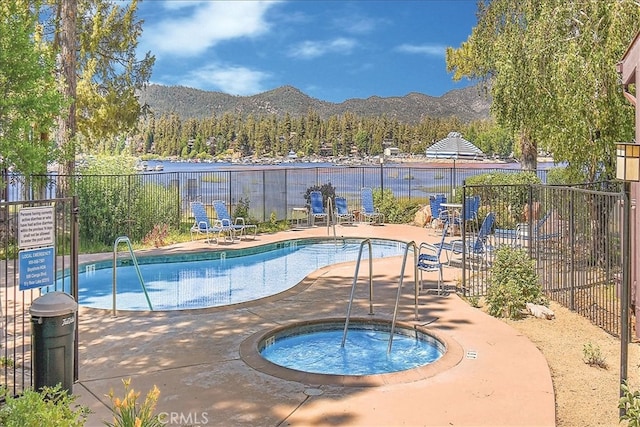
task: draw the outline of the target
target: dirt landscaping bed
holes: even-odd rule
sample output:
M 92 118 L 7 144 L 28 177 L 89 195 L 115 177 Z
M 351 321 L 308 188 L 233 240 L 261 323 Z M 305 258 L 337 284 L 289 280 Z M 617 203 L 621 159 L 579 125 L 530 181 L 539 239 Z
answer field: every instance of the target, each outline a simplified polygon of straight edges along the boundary
M 556 418 L 558 426 L 620 426 L 618 408 L 620 373 L 620 340 L 594 325 L 587 319 L 556 303 L 551 303 L 550 308 L 555 312 L 555 318 L 551 320 L 541 319 L 530 316 L 519 321 L 505 320 L 510 325 L 528 337 L 540 350 L 548 361 L 553 381 L 556 400 Z M 628 376 L 632 390 L 640 389 L 640 346 L 637 341 L 629 345 Z M 587 343 L 599 349 L 607 365 L 606 369 L 591 366 L 584 362 L 584 347 Z

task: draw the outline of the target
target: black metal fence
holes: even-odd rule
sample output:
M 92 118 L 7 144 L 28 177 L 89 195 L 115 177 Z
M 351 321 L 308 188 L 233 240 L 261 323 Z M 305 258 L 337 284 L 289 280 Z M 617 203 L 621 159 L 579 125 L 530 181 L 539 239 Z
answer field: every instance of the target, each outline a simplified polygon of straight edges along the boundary
M 0 202 L 0 387 L 4 387 L 14 395 L 18 395 L 27 388 L 33 387 L 31 340 L 31 319 L 29 309 L 34 299 L 41 295 L 40 287 L 32 286 L 27 280 L 27 271 L 21 271 L 19 251 L 40 249 L 39 243 L 45 243 L 48 249 L 52 249 L 53 259 L 52 271 L 54 276 L 66 270 L 67 275 L 60 275 L 58 280 L 69 281 L 78 276 L 72 272 L 77 264 L 77 234 L 76 215 L 77 209 L 76 198 L 60 198 L 58 199 L 23 202 Z M 43 209 L 46 216 L 43 221 L 36 219 L 29 224 L 20 222 L 21 211 L 36 210 Z M 77 380 L 77 334 L 73 353 L 76 360 L 74 376 Z M 60 283 L 59 291 L 64 286 L 68 289 L 75 289 L 70 283 Z M 23 248 L 20 242 L 28 242 Z M 77 288 L 74 296 L 77 301 Z M 55 285 L 49 290 L 55 290 Z M 52 236 L 47 232 L 52 231 Z
M 220 198 L 233 206 L 242 199 L 249 199 L 252 217 L 266 221 L 273 212 L 279 219 L 290 218 L 292 208 L 305 205 L 304 194 L 308 187 L 330 182 L 351 206 L 358 206 L 360 187 L 367 186 L 392 190 L 394 196 L 427 203 L 430 194 L 443 193 L 454 199 L 454 193 L 462 194 L 462 200 L 479 195 L 481 202 L 476 221 L 464 221 L 459 238 L 466 239 L 476 236 L 482 221 L 489 213 L 495 214 L 495 221 L 485 243 L 485 252 L 478 255 L 465 250 L 461 257 L 463 276 L 460 292 L 467 296 L 484 296 L 491 281 L 491 264 L 497 248 L 507 246 L 525 249 L 535 261 L 540 282 L 547 296 L 580 314 L 614 336 L 621 336 L 621 306 L 623 207 L 626 200 L 624 192 L 592 190 L 589 186 L 561 187 L 542 185 L 496 186 L 463 186 L 464 179 L 488 169 L 415 168 L 395 167 L 359 168 L 304 168 L 162 173 L 116 176 L 78 176 L 68 181 L 76 196 L 71 198 L 54 198 L 63 177 L 51 176 L 35 181 L 12 176 L 5 193 L 10 200 L 0 202 L 0 378 L 0 384 L 16 395 L 32 385 L 30 305 L 40 291 L 20 289 L 18 215 L 23 208 L 53 207 L 54 223 L 55 272 L 71 270 L 67 280 L 77 276 L 72 259 L 77 256 L 78 216 L 86 216 L 84 233 L 104 233 L 111 244 L 118 235 L 139 235 L 144 232 L 144 224 L 164 222 L 177 227 L 190 220 L 189 201 L 198 200 L 208 203 Z M 60 284 L 61 289 L 73 289 L 73 283 Z
M 63 182 L 67 184 L 72 194 L 80 197 L 81 235 L 99 241 L 112 242 L 116 236 L 127 235 L 134 241 L 142 239 L 154 224 L 165 224 L 176 230 L 191 220 L 190 201 L 200 201 L 209 204 L 215 200 L 224 200 L 232 213 L 240 202 L 248 203 L 250 217 L 257 222 L 292 219 L 294 207 L 306 206 L 305 193 L 309 187 L 331 183 L 337 194 L 346 198 L 348 206 L 359 207 L 361 187 L 370 187 L 392 192 L 395 197 L 427 204 L 429 195 L 436 193 L 454 194 L 469 176 L 490 172 L 521 172 L 515 169 L 434 167 L 430 168 L 385 165 L 380 167 L 365 166 L 357 167 L 318 167 L 274 168 L 258 167 L 238 169 L 189 172 L 161 172 L 126 175 L 88 175 L 66 176 L 51 175 L 26 178 L 19 175 L 8 175 L 5 200 L 16 201 L 54 198 L 58 196 Z M 544 183 L 547 171 L 542 170 L 538 174 Z
M 525 249 L 536 262 L 537 273 L 545 294 L 550 298 L 590 319 L 593 323 L 615 336 L 620 336 L 620 305 L 623 256 L 622 249 L 624 192 L 605 192 L 583 188 L 536 185 L 516 186 L 469 186 L 464 188 L 465 197 L 480 196 L 481 202 L 477 221 L 468 221 L 464 228 L 466 240 L 477 238 L 478 226 L 490 212 L 495 214 L 495 222 L 480 253 L 474 253 L 472 248 L 466 249 L 460 260 L 464 262 L 462 292 L 468 296 L 484 296 L 491 281 L 491 264 L 499 247 L 506 246 Z

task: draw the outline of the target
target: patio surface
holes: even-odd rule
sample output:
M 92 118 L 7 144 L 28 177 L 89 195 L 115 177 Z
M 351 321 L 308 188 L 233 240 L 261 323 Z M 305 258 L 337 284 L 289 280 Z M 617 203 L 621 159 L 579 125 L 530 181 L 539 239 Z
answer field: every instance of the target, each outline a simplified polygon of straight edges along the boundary
M 449 354 L 429 369 L 371 378 L 370 386 L 350 386 L 347 379 L 337 383 L 314 380 L 313 376 L 273 376 L 248 365 L 241 356 L 241 345 L 246 359 L 250 360 L 251 337 L 256 333 L 294 322 L 328 318 L 344 318 L 354 273 L 354 263 L 343 263 L 323 268 L 311 274 L 298 286 L 277 296 L 250 303 L 191 312 L 129 313 L 121 311 L 114 318 L 109 311 L 79 308 L 79 381 L 72 390 L 93 412 L 86 425 L 98 426 L 111 419 L 107 394 L 111 388 L 121 398 L 124 392 L 121 379 L 131 378 L 132 388 L 141 392 L 140 401 L 155 384 L 160 390 L 157 413 L 167 413 L 166 426 L 237 426 L 551 426 L 555 425 L 555 404 L 553 386 L 547 362 L 535 345 L 513 328 L 473 307 L 455 294 L 440 296 L 421 291 L 419 302 L 419 320 L 414 319 L 412 266 L 407 268 L 398 320 L 408 324 L 423 326 L 449 343 Z M 352 316 L 391 320 L 400 275 L 402 256 L 373 261 L 375 315 L 369 317 L 366 285 L 356 295 Z M 336 226 L 337 236 L 391 238 L 408 242 L 436 241 L 440 238 L 432 230 L 406 225 L 375 225 Z M 240 248 L 282 240 L 327 235 L 327 227 L 314 227 L 259 236 L 255 239 L 217 245 L 200 241 L 174 245 L 161 249 L 163 253 Z M 462 275 L 459 268 L 446 267 L 444 280 L 452 284 Z M 433 287 L 438 273 L 424 275 L 429 285 Z M 83 256 L 82 262 L 98 256 Z

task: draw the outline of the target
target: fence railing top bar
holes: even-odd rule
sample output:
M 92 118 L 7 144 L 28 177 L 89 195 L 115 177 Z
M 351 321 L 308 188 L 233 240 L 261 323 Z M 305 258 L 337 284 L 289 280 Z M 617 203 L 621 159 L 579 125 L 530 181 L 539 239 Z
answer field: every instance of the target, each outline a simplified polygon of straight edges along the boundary
M 60 198 L 41 200 L 28 200 L 6 201 L 0 201 L 0 208 L 11 206 L 24 206 L 49 205 L 52 203 L 67 203 L 72 201 L 74 197 L 58 197 Z

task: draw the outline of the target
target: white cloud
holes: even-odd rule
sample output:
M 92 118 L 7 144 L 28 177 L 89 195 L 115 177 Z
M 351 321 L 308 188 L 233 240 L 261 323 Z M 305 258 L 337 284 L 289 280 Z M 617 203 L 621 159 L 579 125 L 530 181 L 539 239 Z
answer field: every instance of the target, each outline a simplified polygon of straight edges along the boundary
M 177 84 L 190 87 L 200 88 L 206 90 L 214 90 L 233 95 L 253 95 L 265 91 L 263 81 L 270 77 L 270 74 L 260 71 L 252 70 L 245 67 L 235 66 L 208 65 L 189 72 L 186 77 L 180 80 Z
M 374 18 L 360 14 L 356 12 L 351 12 L 335 18 L 334 18 L 332 23 L 335 28 L 340 31 L 344 31 L 353 34 L 368 34 L 373 32 L 378 29 L 383 28 L 389 25 L 389 21 L 383 18 Z
M 265 13 L 277 2 L 271 1 L 202 1 L 200 2 L 165 2 L 167 9 L 175 11 L 174 16 L 167 14 L 168 18 L 155 23 L 145 23 L 142 43 L 145 51 L 150 51 L 154 54 L 160 56 L 164 54 L 179 56 L 195 56 L 222 41 L 243 37 L 253 37 L 264 33 L 269 30 L 269 25 L 265 20 Z
M 324 41 L 304 41 L 291 48 L 288 56 L 305 59 L 310 59 L 332 53 L 349 54 L 355 48 L 357 44 L 355 40 L 347 38 L 336 38 L 336 39 Z
M 164 1 L 162 7 L 167 10 L 178 10 L 200 5 L 207 2 L 200 0 L 201 1 L 195 0 L 182 0 L 178 1 Z
M 417 54 L 432 56 L 444 56 L 446 51 L 446 47 L 442 45 L 428 45 L 430 44 L 423 45 L 419 45 L 403 44 L 394 49 L 402 53 Z

